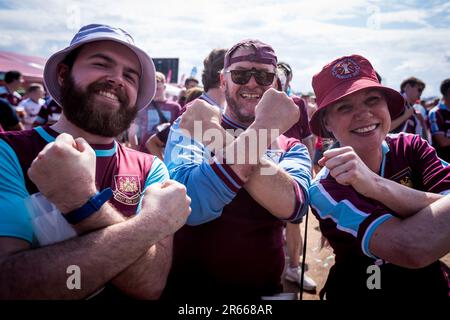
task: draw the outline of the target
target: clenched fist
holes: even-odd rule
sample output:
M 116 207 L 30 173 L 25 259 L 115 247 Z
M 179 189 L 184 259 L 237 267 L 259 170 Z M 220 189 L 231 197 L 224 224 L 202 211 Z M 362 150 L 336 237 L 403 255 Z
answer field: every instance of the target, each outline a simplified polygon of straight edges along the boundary
M 47 144 L 34 160 L 29 168 L 28 173 L 31 180 L 37 187 L 42 194 L 50 201 L 63 213 L 67 213 L 80 207 L 86 203 L 89 198 L 97 192 L 95 184 L 96 160 L 95 152 L 83 138 L 74 139 L 71 135 L 64 133 L 58 136 L 54 142 Z
M 350 185 L 361 194 L 365 196 L 370 197 L 374 189 L 379 176 L 367 167 L 367 166 L 355 152 L 352 147 L 347 146 L 333 149 L 324 152 L 323 157 L 319 160 L 319 164 L 326 167 L 330 170 L 330 174 L 339 184 L 346 185 Z
M 185 186 L 173 180 L 169 180 L 162 184 L 153 184 L 146 189 L 142 203 L 141 211 L 139 217 L 145 221 L 144 223 L 155 224 L 159 225 L 159 230 L 166 236 L 173 234 L 184 225 L 191 211 L 190 205 L 191 200 L 187 195 Z
M 189 133 L 191 137 L 198 141 L 202 141 L 202 137 L 204 132 L 209 129 L 214 128 L 220 127 L 221 115 L 219 108 L 213 106 L 201 99 L 196 99 L 193 103 L 186 111 L 181 117 L 180 128 L 185 130 Z M 193 129 L 197 126 L 196 130 Z
M 278 91 L 272 88 L 271 88 L 265 92 L 256 107 L 255 112 L 255 122 L 260 128 L 273 129 L 278 129 L 280 134 L 282 134 L 292 127 L 296 123 L 299 121 L 300 111 L 298 107 L 291 98 L 290 98 L 283 92 Z

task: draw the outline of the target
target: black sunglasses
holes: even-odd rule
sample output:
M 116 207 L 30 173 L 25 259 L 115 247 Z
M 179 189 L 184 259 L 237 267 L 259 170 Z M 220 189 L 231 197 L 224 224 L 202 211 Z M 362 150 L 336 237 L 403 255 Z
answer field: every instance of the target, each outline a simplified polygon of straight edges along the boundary
M 257 70 L 255 67 L 250 70 L 229 70 L 225 73 L 231 73 L 231 78 L 234 83 L 239 85 L 243 85 L 247 84 L 250 80 L 252 76 L 254 76 L 256 83 L 262 86 L 268 86 L 272 84 L 276 73 L 273 73 L 261 70 Z

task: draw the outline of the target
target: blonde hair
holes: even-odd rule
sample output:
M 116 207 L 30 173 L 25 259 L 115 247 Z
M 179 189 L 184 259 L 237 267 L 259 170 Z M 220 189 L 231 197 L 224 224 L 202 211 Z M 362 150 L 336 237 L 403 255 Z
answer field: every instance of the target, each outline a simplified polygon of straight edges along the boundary
M 156 80 L 161 82 L 166 83 L 166 78 L 164 74 L 160 72 L 156 71 L 158 72 L 155 72 L 155 76 Z

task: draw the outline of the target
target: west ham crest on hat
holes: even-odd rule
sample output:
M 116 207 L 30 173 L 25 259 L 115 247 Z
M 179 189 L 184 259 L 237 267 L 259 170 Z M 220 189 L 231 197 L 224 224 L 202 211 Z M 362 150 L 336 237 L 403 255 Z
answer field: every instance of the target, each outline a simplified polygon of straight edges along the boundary
M 359 74 L 360 70 L 360 66 L 352 59 L 350 58 L 345 58 L 334 65 L 332 69 L 332 75 L 339 79 L 347 79 L 355 76 Z

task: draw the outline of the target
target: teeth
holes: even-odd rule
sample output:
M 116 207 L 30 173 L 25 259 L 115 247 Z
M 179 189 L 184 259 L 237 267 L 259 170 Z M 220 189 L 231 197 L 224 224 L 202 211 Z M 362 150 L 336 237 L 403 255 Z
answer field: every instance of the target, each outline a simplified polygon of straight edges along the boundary
M 378 126 L 376 125 L 372 125 L 365 127 L 356 129 L 352 131 L 359 133 L 364 133 L 369 132 L 373 130 Z
M 244 93 L 240 95 L 242 96 L 242 97 L 246 99 L 259 99 L 260 97 L 260 95 L 258 94 L 254 94 Z
M 116 101 L 119 101 L 118 97 L 114 94 L 110 92 L 105 91 L 101 91 L 100 90 L 99 95 L 101 95 Z

